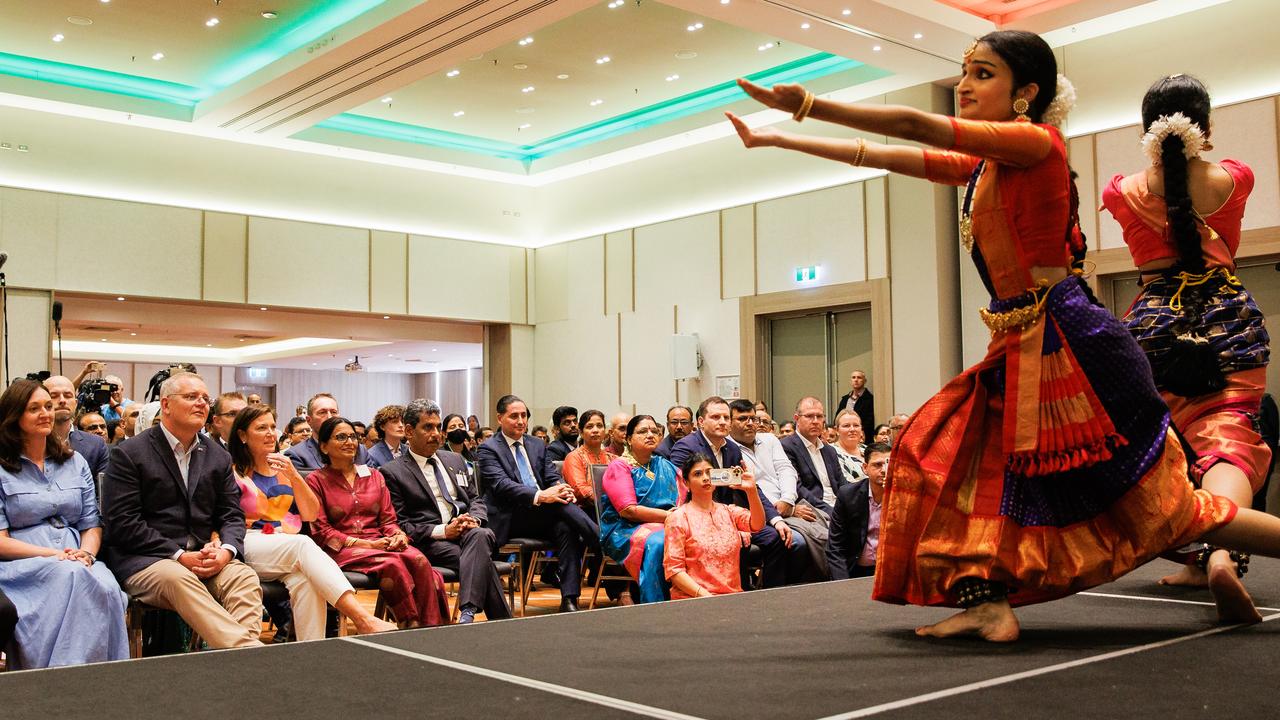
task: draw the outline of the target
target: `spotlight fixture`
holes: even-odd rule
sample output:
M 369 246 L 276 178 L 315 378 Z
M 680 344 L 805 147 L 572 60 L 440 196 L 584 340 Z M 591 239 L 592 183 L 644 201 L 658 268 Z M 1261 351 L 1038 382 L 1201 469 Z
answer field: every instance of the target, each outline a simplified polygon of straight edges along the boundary
M 205 25 L 208 27 L 212 27 L 217 26 L 220 22 L 219 18 L 214 17 L 206 21 Z
M 276 11 L 268 10 L 260 13 L 261 17 L 265 19 L 275 19 L 278 17 L 278 13 Z
M 269 309 L 266 307 L 259 307 L 260 311 L 265 311 Z
M 446 73 L 446 77 L 451 78 L 456 77 L 460 74 L 460 70 L 455 69 Z
M 697 22 L 687 26 L 687 32 L 694 32 L 703 28 L 703 24 L 701 22 Z
M 919 40 L 923 38 L 923 34 L 918 32 L 913 35 L 913 39 Z
M 758 51 L 765 51 L 776 47 L 776 42 L 768 42 L 757 47 Z
M 527 129 L 531 127 L 531 123 L 524 123 L 517 128 L 520 130 Z
M 602 65 L 611 62 L 611 57 L 607 56 L 602 56 L 596 59 L 595 62 L 598 65 Z
M 532 44 L 535 40 L 530 36 L 518 41 L 519 46 L 526 46 Z
M 156 61 L 162 60 L 166 57 L 163 52 L 157 52 L 152 55 L 152 59 Z
M 381 102 L 385 104 L 389 104 L 393 101 L 393 97 L 389 96 L 381 98 Z
M 872 48 L 874 52 L 880 52 L 882 48 L 881 47 L 880 45 L 876 45 Z
M 806 30 L 811 28 L 810 23 L 806 22 L 801 24 L 801 29 Z
M 665 77 L 666 82 L 671 82 L 679 79 L 680 76 L 677 74 L 673 74 Z
M 136 337 L 137 335 L 137 333 L 136 332 L 132 332 L 131 331 L 130 336 Z
M 595 107 L 601 105 L 604 101 L 601 99 L 594 99 L 596 100 L 592 100 L 589 104 L 591 107 Z
M 731 4 L 730 3 L 730 1 L 732 0 L 720 0 L 720 4 L 725 5 Z
M 52 36 L 51 39 L 54 42 L 62 42 L 66 37 L 61 33 L 57 33 Z
M 456 117 L 461 117 L 465 115 L 465 111 L 461 110 L 453 112 L 453 117 L 458 118 Z M 385 316 L 384 319 L 388 319 Z
M 555 77 L 559 80 L 566 80 L 570 78 L 570 75 L 565 73 L 560 73 Z
M 123 296 L 117 296 L 116 299 L 118 301 L 124 301 L 127 299 Z
M 381 318 L 385 320 L 390 319 L 390 317 L 389 315 L 385 315 Z
M 535 91 L 535 87 L 533 86 L 527 86 L 523 88 L 522 87 L 521 92 L 526 94 Z
M 610 9 L 616 9 L 624 5 L 624 0 L 614 0 L 606 6 Z
M 852 14 L 852 11 L 849 9 L 843 9 L 841 14 L 844 16 L 848 16 Z

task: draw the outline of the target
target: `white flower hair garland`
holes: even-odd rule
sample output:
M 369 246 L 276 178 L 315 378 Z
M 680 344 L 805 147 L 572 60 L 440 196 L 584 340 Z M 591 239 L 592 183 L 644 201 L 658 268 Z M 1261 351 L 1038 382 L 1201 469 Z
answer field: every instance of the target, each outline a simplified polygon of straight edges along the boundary
M 1184 146 L 1183 153 L 1187 160 L 1198 157 L 1206 144 L 1202 128 L 1180 112 L 1171 115 L 1158 117 L 1150 126 L 1142 139 L 1143 151 L 1153 165 L 1158 166 L 1162 161 L 1162 144 L 1167 137 L 1174 135 L 1181 138 Z
M 1073 85 L 1063 74 L 1058 74 L 1054 97 L 1042 115 L 1042 122 L 1057 127 L 1061 129 L 1069 112 L 1073 109 L 1076 103 L 1076 93 Z

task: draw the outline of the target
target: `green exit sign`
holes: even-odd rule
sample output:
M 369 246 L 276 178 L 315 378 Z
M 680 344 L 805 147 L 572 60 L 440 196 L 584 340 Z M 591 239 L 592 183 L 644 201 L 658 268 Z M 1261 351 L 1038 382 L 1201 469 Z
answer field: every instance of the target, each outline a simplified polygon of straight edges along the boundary
M 795 270 L 795 276 L 796 282 L 808 282 L 817 280 L 818 266 L 810 266 L 806 267 L 797 267 Z

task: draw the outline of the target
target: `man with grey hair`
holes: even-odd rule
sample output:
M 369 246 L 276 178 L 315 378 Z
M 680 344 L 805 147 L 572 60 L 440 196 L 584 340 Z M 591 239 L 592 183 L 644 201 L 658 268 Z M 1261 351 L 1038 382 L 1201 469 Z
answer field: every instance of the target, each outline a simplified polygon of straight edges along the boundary
M 209 413 L 210 400 L 205 382 L 194 373 L 177 373 L 160 386 L 161 421 L 159 426 L 146 429 L 112 449 L 102 497 L 106 560 L 126 592 L 145 603 L 177 612 L 212 648 L 258 646 L 263 602 L 257 573 L 241 561 L 246 525 L 229 454 L 201 432 Z
M 409 450 L 379 468 L 385 479 L 400 527 L 433 565 L 454 570 L 459 578 L 459 624 L 471 623 L 481 610 L 488 619 L 508 618 L 512 614 L 503 595 L 502 584 L 491 559 L 496 547 L 495 533 L 486 527 L 487 509 L 482 497 L 468 488 L 466 462 L 462 456 L 442 448 L 444 438 L 439 405 L 432 400 L 416 399 L 405 408 L 402 415 Z

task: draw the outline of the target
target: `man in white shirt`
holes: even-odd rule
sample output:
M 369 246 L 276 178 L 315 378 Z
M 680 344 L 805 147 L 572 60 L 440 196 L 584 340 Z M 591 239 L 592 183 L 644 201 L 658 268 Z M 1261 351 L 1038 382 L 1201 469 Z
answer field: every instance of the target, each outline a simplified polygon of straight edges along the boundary
M 781 443 L 799 478 L 798 494 L 816 508 L 829 515 L 839 489 L 845 482 L 835 448 L 825 442 L 826 417 L 822 402 L 815 397 L 810 396 L 801 399 L 797 405 L 794 417 L 797 432 L 782 439 Z

